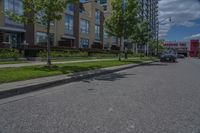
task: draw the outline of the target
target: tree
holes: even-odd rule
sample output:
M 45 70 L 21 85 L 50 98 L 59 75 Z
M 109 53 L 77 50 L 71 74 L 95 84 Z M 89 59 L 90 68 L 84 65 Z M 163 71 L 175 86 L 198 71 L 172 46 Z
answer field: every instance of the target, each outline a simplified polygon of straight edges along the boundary
M 133 42 L 139 45 L 143 45 L 143 46 L 149 42 L 149 38 L 151 37 L 151 33 L 149 29 L 148 22 L 146 21 L 140 21 L 134 28 L 134 30 L 136 31 L 132 32 L 131 38 Z
M 151 39 L 149 42 L 150 50 L 155 52 L 154 53 L 158 52 L 157 51 L 157 39 Z M 163 45 L 164 41 L 165 40 L 158 40 L 158 49 L 159 53 L 164 51 L 165 49 Z
M 137 34 L 137 30 L 136 32 L 135 28 L 140 21 L 138 20 L 140 20 L 139 15 L 140 12 L 138 11 L 140 11 L 139 6 L 140 8 L 138 1 L 139 0 L 128 0 L 127 3 L 125 15 L 125 28 L 124 26 L 125 34 L 125 39 L 129 40 L 130 42 L 131 40 L 131 35 L 133 34 Z M 127 59 L 128 58 L 127 49 L 125 52 L 125 59 Z
M 122 39 L 124 36 L 124 24 L 125 20 L 123 6 L 122 7 L 123 0 L 113 0 L 111 4 L 112 4 L 112 13 L 110 17 L 111 18 L 108 18 L 105 22 L 106 31 L 110 36 L 114 36 L 120 39 L 120 48 L 119 57 L 119 61 L 121 61 L 121 57 L 122 43 Z
M 125 0 L 113 0 L 112 3 L 112 13 L 110 17 L 110 18 L 107 19 L 105 23 L 106 31 L 110 36 L 114 36 L 120 39 L 120 48 L 119 57 L 119 61 L 121 60 L 122 44 L 122 39 L 128 39 L 131 34 L 133 30 L 134 25 L 138 24 L 137 23 L 138 13 L 138 5 L 137 0 L 128 0 L 125 4 Z
M 139 22 L 140 24 L 139 12 L 140 14 L 139 10 L 140 12 L 138 0 L 128 0 L 127 7 L 126 5 L 125 20 L 126 20 L 125 23 L 125 36 L 128 40 L 130 38 L 132 34 L 137 34 L 137 30 L 136 32 L 135 28 L 136 27 Z
M 21 15 L 21 16 L 13 12 L 7 11 L 5 11 L 5 14 L 13 20 L 13 21 L 22 23 L 26 24 L 33 23 L 41 22 L 45 24 L 47 32 L 47 64 L 50 68 L 51 64 L 51 58 L 50 39 L 50 33 L 51 23 L 53 23 L 57 20 L 61 20 L 65 9 L 68 3 L 76 2 L 79 0 L 22 0 L 24 9 L 24 15 Z

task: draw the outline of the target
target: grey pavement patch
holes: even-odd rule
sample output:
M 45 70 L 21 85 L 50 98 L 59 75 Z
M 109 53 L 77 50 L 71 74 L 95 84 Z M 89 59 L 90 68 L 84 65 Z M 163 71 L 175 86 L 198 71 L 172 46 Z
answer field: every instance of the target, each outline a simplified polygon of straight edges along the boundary
M 0 87 L 0 99 L 26 93 L 33 91 L 35 91 L 50 88 L 48 87 L 53 87 L 55 86 L 64 84 L 78 81 L 89 78 L 111 73 L 128 69 L 135 67 L 150 64 L 154 62 L 152 61 L 146 61 L 145 63 L 139 64 L 130 64 L 121 66 L 117 66 L 108 68 L 105 68 L 94 70 L 79 72 L 66 75 L 53 76 L 49 77 L 33 79 L 29 80 L 16 82 L 1 84 Z M 110 79 L 111 81 L 111 78 Z

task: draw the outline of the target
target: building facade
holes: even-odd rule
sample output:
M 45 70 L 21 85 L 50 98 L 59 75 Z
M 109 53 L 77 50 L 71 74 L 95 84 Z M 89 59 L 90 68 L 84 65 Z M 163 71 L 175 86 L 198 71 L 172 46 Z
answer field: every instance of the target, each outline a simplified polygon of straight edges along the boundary
M 0 44 L 3 45 L 11 47 L 17 47 L 22 43 L 23 43 L 25 37 L 26 29 L 25 31 L 25 26 L 22 24 L 17 23 L 13 21 L 6 16 L 1 14 L 0 17 Z M 0 10 L 3 11 L 10 11 L 20 15 L 24 14 L 23 13 L 23 8 L 22 1 L 18 0 L 0 0 Z
M 81 12 L 80 13 L 80 38 L 79 36 L 80 44 L 81 48 L 98 48 L 102 49 L 103 47 L 103 30 L 104 18 L 103 7 L 99 4 L 94 0 L 89 0 L 83 3 L 83 8 Z
M 157 38 L 158 28 L 159 23 L 158 18 L 158 0 L 139 0 L 140 5 L 141 9 L 141 14 L 140 14 L 142 18 L 142 20 L 144 20 L 148 22 L 150 31 L 151 33 L 151 37 L 155 39 Z
M 104 18 L 103 7 L 98 4 L 95 0 L 91 0 L 86 2 L 77 4 L 68 4 L 64 12 L 61 20 L 51 23 L 50 33 L 51 35 L 51 40 L 50 42 L 52 46 L 62 46 L 72 48 L 103 48 L 103 28 Z M 11 47 L 16 47 L 23 44 L 32 45 L 46 46 L 46 42 L 47 36 L 45 23 L 39 22 L 36 24 L 29 24 L 25 25 L 16 23 L 11 20 L 7 17 L 1 14 L 0 19 L 0 44 L 4 45 L 8 45 Z M 17 13 L 22 16 L 23 12 L 23 5 L 21 0 L 0 0 L 0 11 L 6 11 L 8 10 Z
M 119 39 L 116 37 L 112 37 L 107 34 L 104 28 L 104 37 L 103 35 L 104 47 L 106 49 L 111 49 L 111 48 L 115 49 L 115 47 L 119 47 Z M 96 0 L 96 2 L 100 4 L 103 8 L 105 20 L 109 18 L 111 16 L 112 10 L 111 0 Z
M 149 34 L 149 39 L 152 39 L 157 40 L 158 38 L 159 27 L 157 26 L 159 26 L 158 13 L 158 1 L 160 0 L 139 0 L 139 5 L 141 10 L 140 12 L 140 16 L 142 20 L 142 21 L 146 21 L 148 23 L 148 27 L 150 35 Z M 136 52 L 145 53 L 147 56 L 150 53 L 156 52 L 154 51 L 150 51 L 150 49 L 148 44 L 143 45 L 139 45 L 135 44 L 134 48 Z
M 183 54 L 184 56 L 188 56 L 189 46 L 187 42 L 181 42 L 171 41 L 167 41 L 169 42 L 164 42 L 163 47 L 164 45 L 164 48 L 169 50 L 170 49 L 174 50 L 179 54 Z

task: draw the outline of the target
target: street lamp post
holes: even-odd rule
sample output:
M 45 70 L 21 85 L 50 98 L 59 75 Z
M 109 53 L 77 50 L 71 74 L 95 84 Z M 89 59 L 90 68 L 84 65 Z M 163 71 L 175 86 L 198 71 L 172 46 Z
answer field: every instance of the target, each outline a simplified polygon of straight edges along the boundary
M 156 47 L 157 51 L 156 49 L 157 57 L 159 54 L 159 25 L 166 21 L 168 19 L 170 23 L 172 22 L 172 18 L 170 17 L 166 17 L 168 18 L 165 18 L 160 21 L 158 19 L 157 28 L 157 49 Z

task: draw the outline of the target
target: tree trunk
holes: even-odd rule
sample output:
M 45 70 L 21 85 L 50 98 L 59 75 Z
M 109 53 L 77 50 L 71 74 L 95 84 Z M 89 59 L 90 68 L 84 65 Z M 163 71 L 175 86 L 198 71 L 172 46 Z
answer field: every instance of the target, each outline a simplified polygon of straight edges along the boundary
M 122 37 L 120 37 L 120 46 L 119 57 L 119 61 L 121 61 L 121 57 L 122 45 Z
M 47 25 L 47 64 L 49 68 L 52 64 L 51 63 L 51 54 L 50 41 L 50 20 Z

